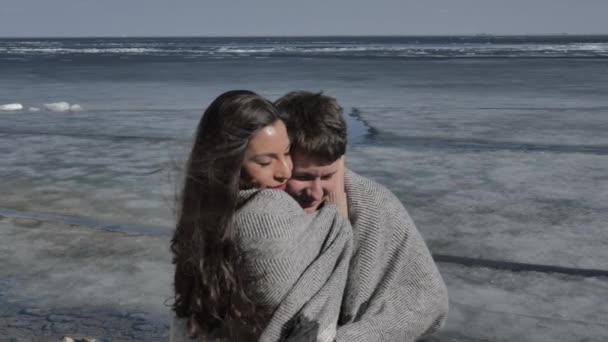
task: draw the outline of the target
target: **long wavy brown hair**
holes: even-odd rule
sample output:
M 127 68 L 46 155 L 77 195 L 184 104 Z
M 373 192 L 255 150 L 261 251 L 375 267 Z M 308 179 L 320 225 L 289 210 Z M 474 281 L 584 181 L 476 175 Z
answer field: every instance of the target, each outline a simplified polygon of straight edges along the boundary
M 237 90 L 223 93 L 213 101 L 204 113 L 198 125 L 195 141 L 187 165 L 184 187 L 180 199 L 176 229 L 171 242 L 175 271 L 174 282 L 175 300 L 173 307 L 177 317 L 188 319 L 189 334 L 193 337 L 201 333 L 219 334 L 232 340 L 248 339 L 259 334 L 266 312 L 251 301 L 237 270 L 239 262 L 239 252 L 236 247 L 232 221 L 233 216 L 238 207 L 239 182 L 244 154 L 250 140 L 257 131 L 279 120 L 278 113 L 273 104 L 251 91 Z

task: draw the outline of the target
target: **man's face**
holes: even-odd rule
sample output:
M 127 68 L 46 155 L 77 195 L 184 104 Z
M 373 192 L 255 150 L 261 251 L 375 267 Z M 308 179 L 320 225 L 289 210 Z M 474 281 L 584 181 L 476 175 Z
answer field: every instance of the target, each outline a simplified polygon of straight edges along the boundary
M 321 161 L 305 153 L 296 152 L 292 154 L 293 165 L 292 178 L 288 180 L 286 190 L 301 206 L 306 212 L 310 213 L 316 211 L 326 198 L 330 194 L 336 190 L 337 182 L 336 174 L 338 169 L 338 165 L 339 159 L 330 163 Z

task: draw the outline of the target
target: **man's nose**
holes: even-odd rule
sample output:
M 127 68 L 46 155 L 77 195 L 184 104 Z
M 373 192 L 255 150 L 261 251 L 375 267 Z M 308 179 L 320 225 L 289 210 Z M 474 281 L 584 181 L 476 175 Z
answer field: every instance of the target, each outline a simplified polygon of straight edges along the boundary
M 323 196 L 323 190 L 320 179 L 316 178 L 318 179 L 313 180 L 311 184 L 310 191 L 311 197 L 312 197 L 316 200 L 321 200 Z

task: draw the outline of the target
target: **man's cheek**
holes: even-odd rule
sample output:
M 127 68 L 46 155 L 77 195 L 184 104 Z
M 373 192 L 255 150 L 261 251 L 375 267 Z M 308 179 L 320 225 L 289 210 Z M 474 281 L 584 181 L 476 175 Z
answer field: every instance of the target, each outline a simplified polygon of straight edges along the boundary
M 335 193 L 337 188 L 337 182 L 335 178 L 335 177 L 330 180 L 327 181 L 324 185 L 324 194 L 327 195 Z
M 287 188 L 286 190 L 290 195 L 295 196 L 296 196 L 302 191 L 301 186 L 299 186 L 298 182 L 290 180 L 290 181 L 287 182 Z

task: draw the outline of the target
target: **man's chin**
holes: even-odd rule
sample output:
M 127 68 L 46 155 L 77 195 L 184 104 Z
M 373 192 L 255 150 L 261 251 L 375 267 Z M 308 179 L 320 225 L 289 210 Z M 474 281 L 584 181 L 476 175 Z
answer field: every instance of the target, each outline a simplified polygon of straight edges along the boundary
M 304 208 L 302 209 L 307 213 L 314 213 L 317 209 L 318 206 L 313 206 Z
M 320 206 L 323 201 L 315 201 L 315 202 L 302 205 L 301 205 L 303 209 L 306 213 L 313 213 L 318 210 Z

